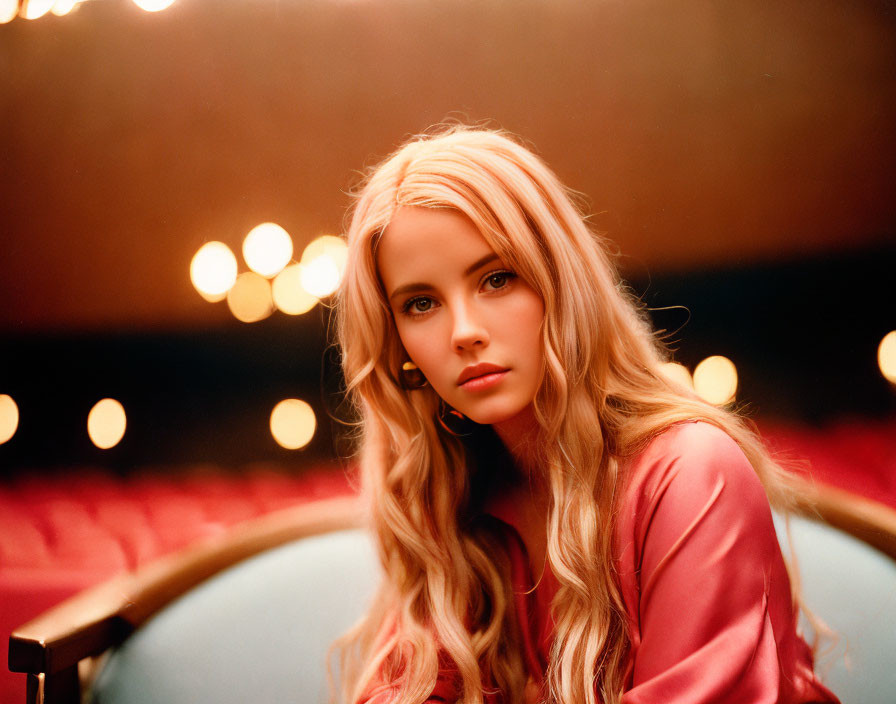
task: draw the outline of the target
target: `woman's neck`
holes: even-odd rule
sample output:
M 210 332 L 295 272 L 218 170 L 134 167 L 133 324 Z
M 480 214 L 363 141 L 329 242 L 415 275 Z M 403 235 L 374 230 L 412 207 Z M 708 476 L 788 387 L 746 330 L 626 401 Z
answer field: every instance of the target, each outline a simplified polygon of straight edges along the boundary
M 513 460 L 514 464 L 524 479 L 534 486 L 540 474 L 542 454 L 538 439 L 539 433 L 539 426 L 531 404 L 523 411 L 510 419 L 497 423 L 492 426 Z
M 532 407 L 517 416 L 493 427 L 512 459 L 518 475 L 509 479 L 508 486 L 491 500 L 490 510 L 492 514 L 515 528 L 524 542 L 529 556 L 531 572 L 536 580 L 540 579 L 546 564 L 547 536 L 548 492 L 544 475 L 543 451 L 539 444 L 539 428 Z

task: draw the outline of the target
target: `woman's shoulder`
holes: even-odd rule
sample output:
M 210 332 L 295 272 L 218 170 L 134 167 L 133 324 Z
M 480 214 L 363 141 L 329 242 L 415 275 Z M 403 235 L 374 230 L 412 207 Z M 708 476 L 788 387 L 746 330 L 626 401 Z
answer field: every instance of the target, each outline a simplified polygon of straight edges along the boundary
M 626 463 L 625 474 L 626 482 L 625 503 L 638 514 L 662 503 L 673 503 L 677 512 L 687 514 L 689 506 L 697 513 L 709 502 L 733 508 L 755 505 L 767 505 L 766 495 L 758 476 L 737 442 L 721 428 L 704 421 L 686 421 L 673 424 L 651 439 L 646 446 Z
M 655 437 L 632 459 L 626 470 L 626 483 L 617 512 L 616 532 L 617 552 L 623 574 L 633 574 L 651 563 L 651 555 L 658 564 L 667 556 L 675 553 L 697 555 L 699 559 L 711 554 L 720 544 L 746 546 L 765 555 L 772 555 L 777 547 L 768 498 L 758 476 L 737 442 L 723 430 L 706 421 L 676 423 Z
M 721 474 L 733 480 L 741 476 L 748 478 L 756 476 L 744 453 L 736 441 L 721 428 L 706 421 L 690 420 L 672 424 L 653 437 L 641 450 L 629 459 L 627 473 L 633 481 L 649 482 L 667 478 L 681 478 L 692 482 L 704 479 L 715 479 Z
M 694 450 L 722 449 L 726 446 L 738 446 L 732 437 L 720 427 L 707 421 L 696 419 L 675 422 L 663 429 L 651 438 L 642 451 L 642 454 L 651 451 L 671 451 L 682 452 L 689 449 Z

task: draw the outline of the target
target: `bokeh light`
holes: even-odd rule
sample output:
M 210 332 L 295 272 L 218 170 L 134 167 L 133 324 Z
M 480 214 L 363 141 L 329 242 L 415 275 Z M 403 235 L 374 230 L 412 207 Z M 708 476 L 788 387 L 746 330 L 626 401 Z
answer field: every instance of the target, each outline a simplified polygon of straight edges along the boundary
M 270 427 L 272 435 L 278 444 L 287 449 L 298 449 L 308 444 L 314 435 L 316 428 L 316 419 L 313 410 L 309 404 L 299 399 L 285 399 L 277 404 L 272 411 L 270 419 Z
M 213 301 L 223 300 L 229 289 L 233 286 L 237 276 L 237 264 L 236 257 L 228 246 L 221 242 L 213 241 L 205 244 L 198 250 L 191 261 L 190 270 L 191 281 L 196 289 L 206 300 Z
M 291 237 L 283 228 L 274 223 L 262 223 L 251 230 L 246 237 L 243 244 L 243 256 L 250 269 L 263 276 L 270 278 L 279 273 L 291 260 L 293 253 L 293 245 Z
M 307 262 L 303 261 L 300 271 L 301 286 L 310 294 L 318 298 L 324 298 L 337 290 L 340 282 L 340 274 L 337 263 L 329 255 L 323 254 Z
M 281 311 L 287 314 L 296 315 L 305 313 L 312 309 L 318 301 L 317 297 L 310 294 L 302 287 L 301 276 L 302 264 L 291 264 L 277 275 L 272 284 L 272 293 L 275 306 Z
M 18 407 L 13 398 L 3 393 L 0 397 L 0 444 L 6 443 L 13 437 L 18 427 L 19 419 L 19 414 Z
M 10 22 L 18 13 L 18 0 L 0 0 L 0 24 L 4 24 Z
M 80 0 L 55 0 L 52 9 L 53 14 L 59 16 L 63 16 L 67 14 L 78 4 Z
M 269 316 L 273 310 L 271 284 L 265 277 L 253 272 L 244 272 L 238 276 L 234 285 L 227 293 L 227 303 L 232 313 L 238 320 L 248 323 L 259 321 Z
M 737 371 L 733 362 L 726 357 L 717 355 L 709 357 L 700 362 L 695 369 L 693 375 L 694 387 L 698 395 L 708 402 L 717 405 L 723 405 L 733 400 L 737 391 L 738 381 Z
M 133 0 L 138 7 L 148 12 L 155 12 L 163 10 L 173 4 L 174 0 Z
M 660 371 L 668 378 L 677 383 L 689 388 L 693 388 L 693 380 L 689 371 L 684 365 L 676 362 L 666 362 L 661 365 Z
M 318 298 L 326 297 L 336 291 L 344 273 L 347 259 L 347 245 L 342 238 L 331 235 L 324 235 L 315 239 L 305 247 L 301 260 L 303 267 L 301 276 L 303 289 Z
M 302 262 L 309 262 L 323 255 L 329 256 L 334 262 L 339 270 L 341 276 L 344 272 L 348 254 L 347 245 L 344 239 L 333 235 L 323 235 L 315 239 L 306 246 L 301 257 Z
M 884 335 L 880 343 L 878 349 L 878 364 L 881 372 L 886 379 L 892 383 L 896 384 L 896 329 Z
M 27 19 L 33 20 L 41 17 L 50 11 L 54 4 L 55 0 L 26 0 L 21 11 L 21 16 Z
M 88 414 L 87 423 L 88 434 L 92 442 L 100 449 L 108 449 L 118 444 L 124 435 L 126 427 L 126 416 L 124 408 L 120 402 L 111 398 L 104 398 L 96 403 Z

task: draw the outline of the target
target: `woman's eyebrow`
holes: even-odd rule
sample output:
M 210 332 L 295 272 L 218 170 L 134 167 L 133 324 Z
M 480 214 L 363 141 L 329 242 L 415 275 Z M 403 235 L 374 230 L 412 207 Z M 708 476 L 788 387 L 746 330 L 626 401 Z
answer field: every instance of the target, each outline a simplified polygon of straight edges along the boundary
M 486 264 L 500 259 L 497 253 L 491 252 L 478 260 L 465 269 L 464 276 L 468 276 Z
M 426 291 L 432 288 L 430 285 L 423 283 L 409 283 L 396 288 L 389 297 L 390 300 L 405 294 Z M 487 264 L 500 259 L 497 253 L 492 252 L 484 256 L 474 262 L 464 270 L 463 275 L 468 276 Z
M 399 296 L 404 294 L 425 291 L 432 289 L 430 285 L 423 283 L 409 283 L 395 289 L 392 293 L 389 298 L 391 300 Z

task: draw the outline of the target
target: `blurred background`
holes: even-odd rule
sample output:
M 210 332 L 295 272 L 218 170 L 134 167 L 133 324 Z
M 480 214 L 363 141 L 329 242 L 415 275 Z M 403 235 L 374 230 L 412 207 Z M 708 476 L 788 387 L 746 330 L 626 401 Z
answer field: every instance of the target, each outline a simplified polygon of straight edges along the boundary
M 896 8 L 891 0 L 765 2 L 514 0 L 122 0 L 0 2 L 0 499 L 0 587 L 24 605 L 0 618 L 6 632 L 26 615 L 111 572 L 136 565 L 189 539 L 289 501 L 341 489 L 350 451 L 340 417 L 338 353 L 331 345 L 329 293 L 338 281 L 346 207 L 363 173 L 411 135 L 447 118 L 506 128 L 522 136 L 586 202 L 593 226 L 614 241 L 621 270 L 675 350 L 675 359 L 714 403 L 733 400 L 753 417 L 775 447 L 810 461 L 821 476 L 896 505 L 896 320 L 893 283 L 896 270 Z M 95 564 L 96 544 L 110 537 L 115 560 Z

